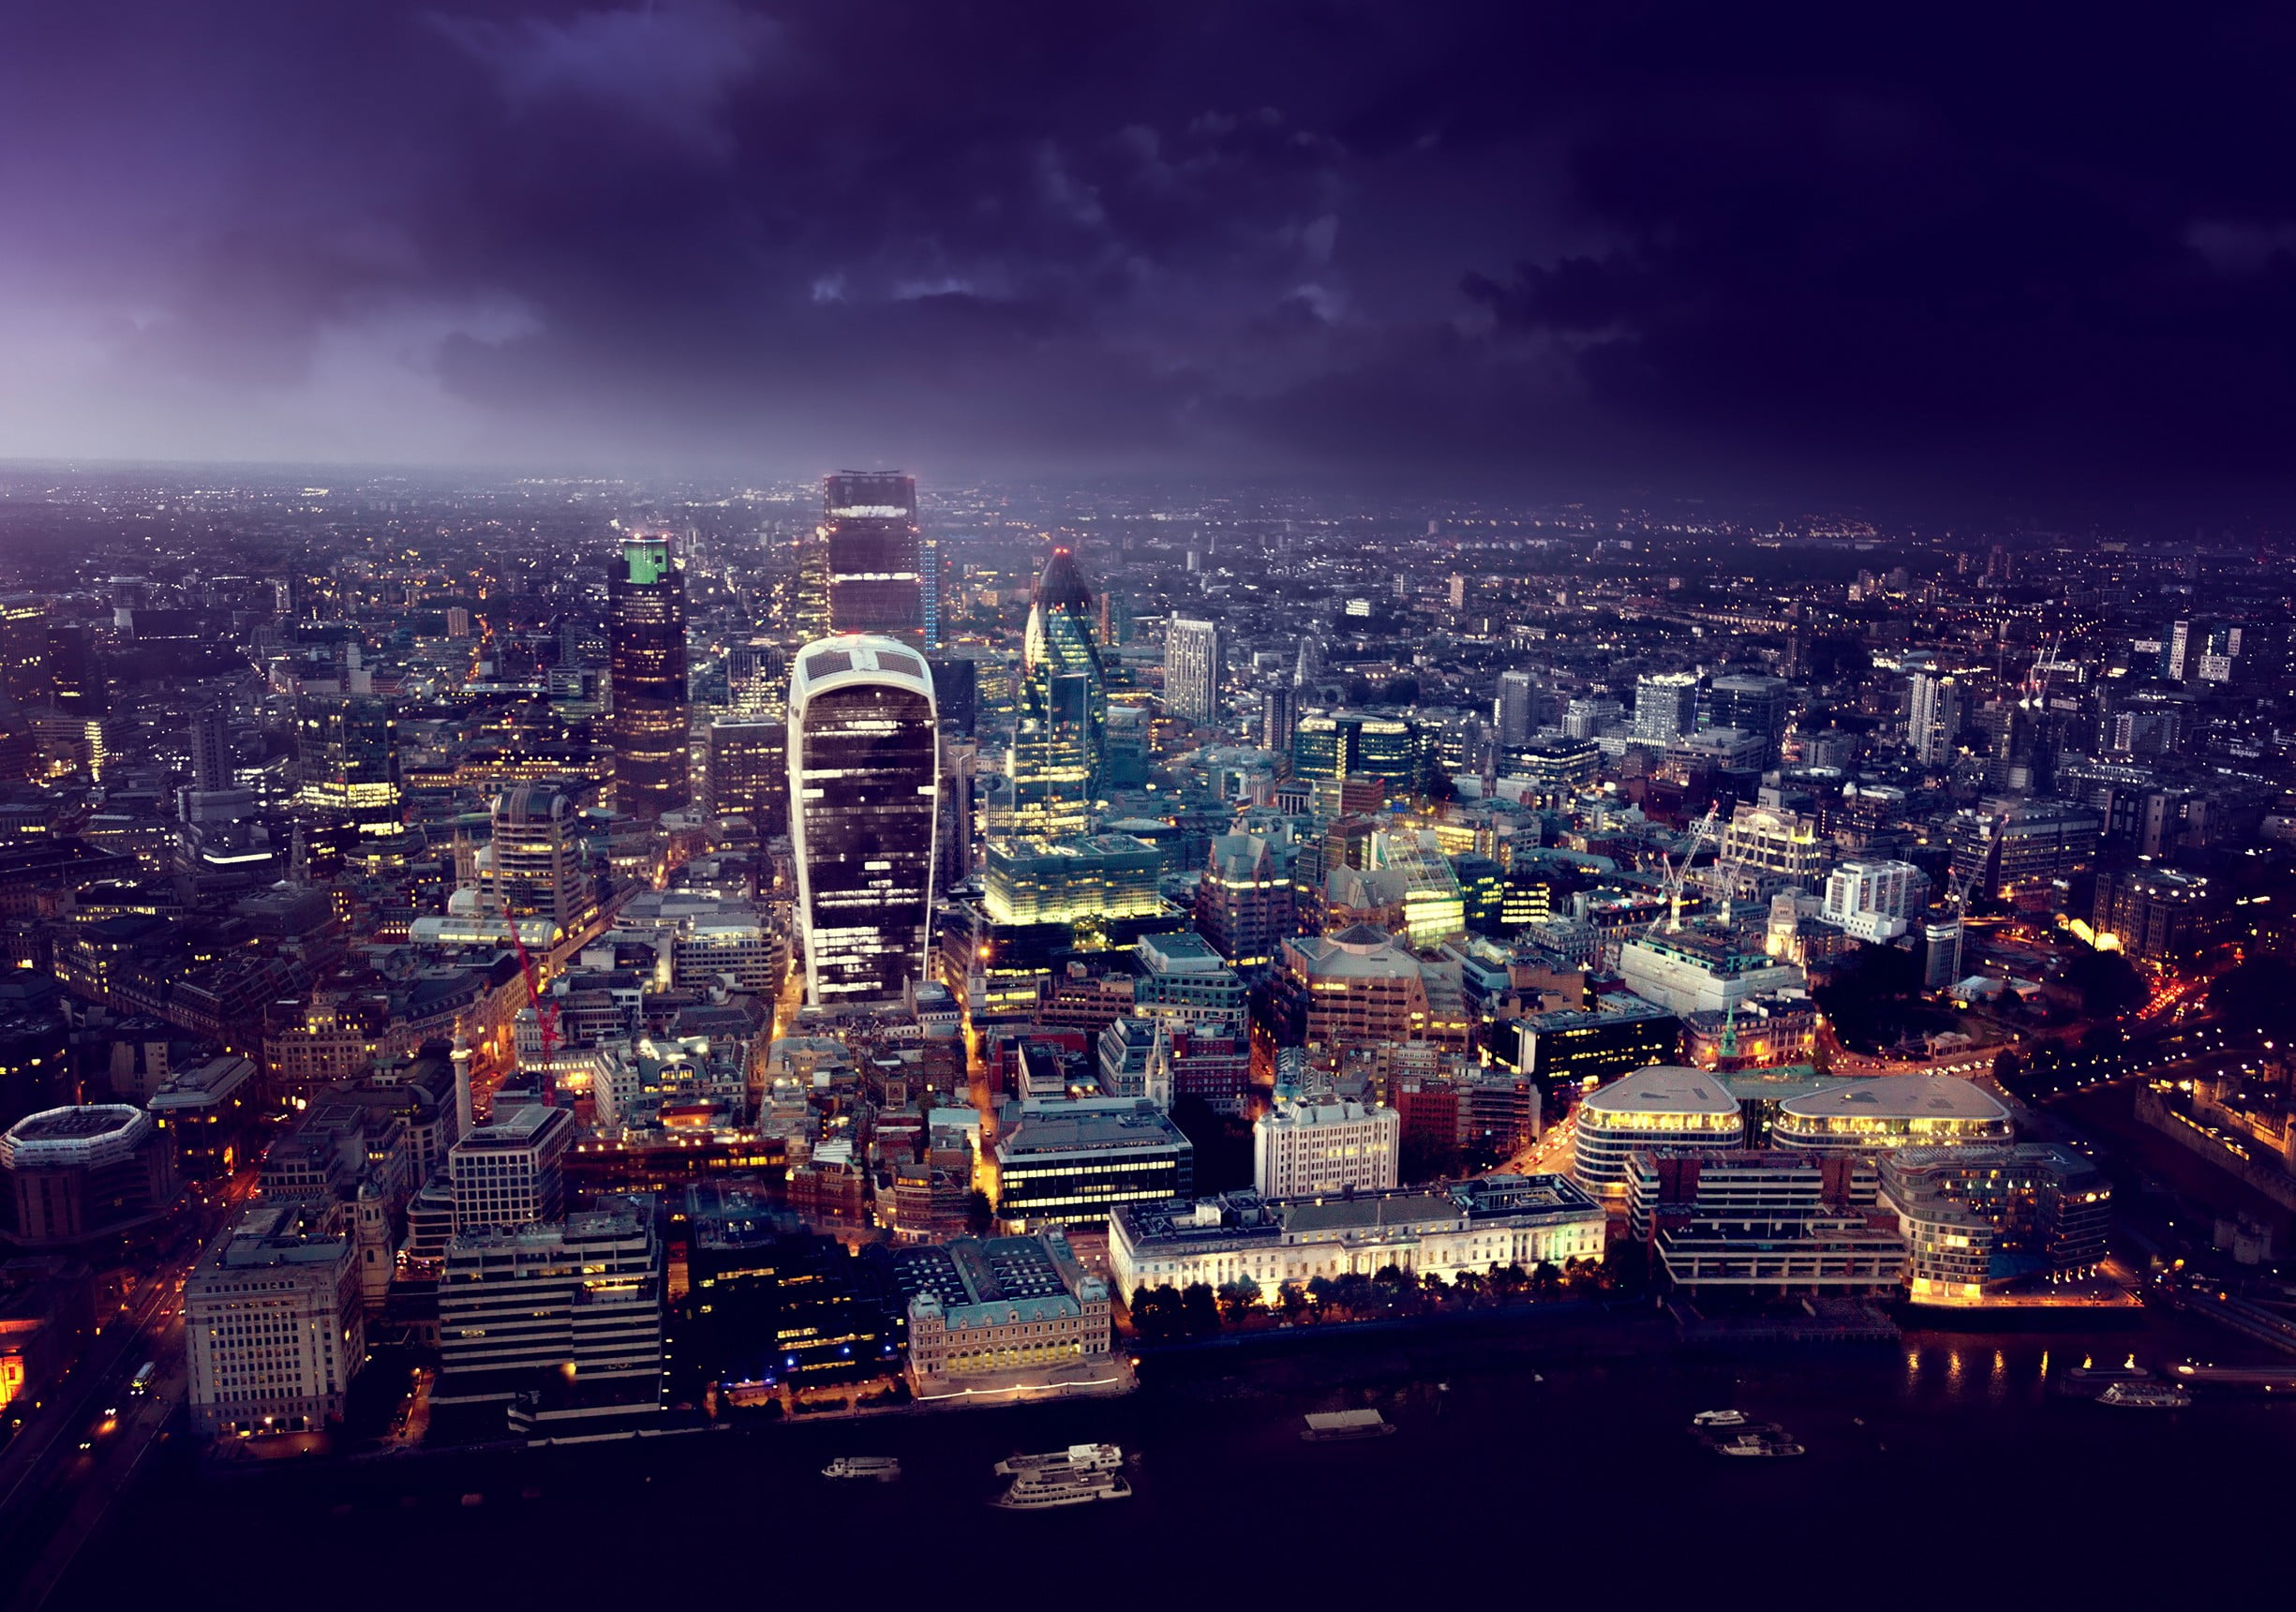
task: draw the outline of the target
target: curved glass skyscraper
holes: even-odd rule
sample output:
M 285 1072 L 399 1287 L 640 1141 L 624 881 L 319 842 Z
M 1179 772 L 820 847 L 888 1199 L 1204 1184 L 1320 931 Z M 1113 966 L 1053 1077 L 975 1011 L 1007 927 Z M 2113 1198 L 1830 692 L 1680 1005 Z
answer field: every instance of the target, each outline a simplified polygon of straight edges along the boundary
M 821 1008 L 894 999 L 925 971 L 938 796 L 937 720 L 932 674 L 921 653 L 881 636 L 842 636 L 811 643 L 796 656 L 788 708 L 791 826 L 798 885 L 798 918 L 805 952 L 809 1003 Z
M 1036 585 L 1025 630 L 1017 724 L 1009 769 L 1007 800 L 996 828 L 1002 838 L 1050 840 L 1073 838 L 1088 832 L 1091 807 L 1103 784 L 1108 705 L 1105 676 L 1097 647 L 1094 601 L 1067 547 L 1054 548 Z
M 608 639 L 612 705 L 609 730 L 613 752 L 616 810 L 648 823 L 690 804 L 688 670 L 682 573 L 673 561 L 666 538 L 634 535 L 624 540 L 619 560 L 608 574 Z

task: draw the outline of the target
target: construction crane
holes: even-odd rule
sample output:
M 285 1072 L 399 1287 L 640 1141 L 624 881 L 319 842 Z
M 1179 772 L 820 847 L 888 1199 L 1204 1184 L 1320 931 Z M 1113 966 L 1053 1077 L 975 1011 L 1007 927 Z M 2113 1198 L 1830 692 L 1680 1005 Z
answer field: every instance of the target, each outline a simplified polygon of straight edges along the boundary
M 2050 677 L 2058 667 L 2058 658 L 2065 634 L 2061 631 L 2038 653 L 2023 682 L 2022 703 L 2028 709 L 2045 708 Z
M 1664 873 L 1662 887 L 1666 901 L 1666 911 L 1653 918 L 1645 933 L 1656 933 L 1662 923 L 1669 933 L 1680 932 L 1684 884 L 1701 843 L 1715 838 L 1718 820 L 1718 811 L 1710 807 L 1708 812 L 1690 828 L 1680 862 L 1677 864 L 1662 854 L 1661 859 Z
M 541 990 L 538 973 L 523 940 L 518 921 L 505 913 L 505 918 L 521 971 L 537 1021 L 542 1058 L 547 1062 L 559 1042 L 559 1008 L 556 1003 L 544 997 Z
M 1966 929 L 1966 917 L 1971 892 L 1990 863 L 1992 845 L 1999 829 L 1998 820 L 1988 820 L 1978 854 L 1968 870 L 1951 881 L 1950 901 L 1954 916 L 1952 964 L 1946 989 L 1958 984 L 1961 977 L 1962 950 Z

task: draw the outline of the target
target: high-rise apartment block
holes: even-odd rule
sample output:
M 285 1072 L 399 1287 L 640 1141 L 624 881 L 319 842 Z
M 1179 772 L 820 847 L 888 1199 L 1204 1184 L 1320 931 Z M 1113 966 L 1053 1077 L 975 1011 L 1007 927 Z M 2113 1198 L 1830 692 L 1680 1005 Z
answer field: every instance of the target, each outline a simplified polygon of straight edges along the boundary
M 1662 746 L 1694 732 L 1696 724 L 1698 684 L 1695 675 L 1688 673 L 1646 674 L 1637 679 L 1633 728 L 1635 739 Z
M 1907 729 L 1907 743 L 1916 759 L 1925 766 L 1940 766 L 1951 759 L 1965 710 L 1961 685 L 1951 675 L 1922 671 L 1914 675 L 1910 681 Z
M 1169 624 L 1166 645 L 1164 705 L 1168 715 L 1202 724 L 1216 721 L 1219 712 L 1223 650 L 1222 633 L 1217 623 L 1175 616 Z

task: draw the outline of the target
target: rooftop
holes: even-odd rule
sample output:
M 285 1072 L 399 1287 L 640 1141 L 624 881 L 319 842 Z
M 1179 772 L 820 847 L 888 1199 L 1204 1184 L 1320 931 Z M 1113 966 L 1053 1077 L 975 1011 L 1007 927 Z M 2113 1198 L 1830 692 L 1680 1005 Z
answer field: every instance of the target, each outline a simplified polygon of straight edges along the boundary
M 1661 1065 L 1639 1070 L 1587 1097 L 1581 1107 L 1603 1113 L 1676 1113 L 1735 1117 L 1738 1111 L 1737 1100 L 1715 1075 L 1694 1068 Z
M 2005 1106 L 1971 1082 L 1954 1077 L 1932 1074 L 1913 1074 L 1841 1082 L 1781 1104 L 1782 1114 L 1809 1119 L 1846 1116 L 1875 1118 L 1945 1118 L 2005 1122 L 2009 1116 Z
M 1188 1147 L 1187 1140 L 1164 1113 L 1143 1099 L 1089 1099 L 1021 1103 L 1018 1121 L 999 1138 L 996 1150 L 999 1157 L 1062 1152 L 1093 1152 L 1112 1149 L 1141 1149 L 1165 1146 Z

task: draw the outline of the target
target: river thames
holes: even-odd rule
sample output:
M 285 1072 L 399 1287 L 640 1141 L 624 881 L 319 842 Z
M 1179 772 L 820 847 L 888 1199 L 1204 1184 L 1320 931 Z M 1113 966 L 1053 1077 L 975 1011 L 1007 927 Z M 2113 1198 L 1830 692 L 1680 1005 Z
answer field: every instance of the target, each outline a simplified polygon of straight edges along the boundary
M 2099 1597 L 2277 1581 L 2276 1539 L 2296 1453 L 2296 1407 L 2259 1396 L 2208 1396 L 2180 1411 L 2117 1410 L 2055 1393 L 2048 1376 L 2065 1364 L 2256 1359 L 2231 1337 L 2168 1315 L 2101 1334 L 1908 1333 L 1901 1344 L 1721 1358 L 1685 1355 L 1646 1314 L 1544 1317 L 1482 1336 L 1394 1334 L 1149 1362 L 1141 1392 L 1124 1400 L 768 1428 L 545 1450 L 308 1463 L 216 1478 L 165 1460 L 121 1504 L 51 1605 L 244 1607 L 275 1599 L 322 1612 L 389 1608 L 785 1604 L 792 1596 L 868 1605 L 1240 1604 L 1275 1598 L 1547 1601 L 1587 1607 L 1648 1593 L 1775 1599 Z M 1139 1455 L 1129 1502 L 1016 1515 L 987 1508 L 992 1460 L 1015 1451 L 1104 1439 Z M 1809 1450 L 1800 1460 L 1721 1460 L 1686 1434 L 1693 1412 L 1726 1406 L 1784 1425 Z M 1376 1406 L 1400 1431 L 1361 1443 L 1307 1444 L 1298 1437 L 1305 1410 Z M 838 1454 L 894 1455 L 905 1471 L 895 1485 L 829 1484 L 817 1470 Z

